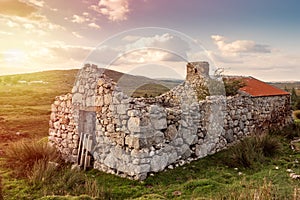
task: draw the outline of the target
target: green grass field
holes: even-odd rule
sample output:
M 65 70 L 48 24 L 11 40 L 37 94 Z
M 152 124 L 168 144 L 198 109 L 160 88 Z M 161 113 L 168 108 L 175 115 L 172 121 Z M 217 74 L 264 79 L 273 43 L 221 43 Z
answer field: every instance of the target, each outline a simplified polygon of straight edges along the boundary
M 290 169 L 296 174 L 300 174 L 300 154 L 290 148 L 291 138 L 300 136 L 300 126 L 289 127 L 282 131 L 273 131 L 271 137 L 281 144 L 279 151 L 275 151 L 271 157 L 259 155 L 259 151 L 252 151 L 244 146 L 236 146 L 237 149 L 230 149 L 180 167 L 151 176 L 142 182 L 132 181 L 93 170 L 87 172 L 77 171 L 71 171 L 70 166 L 61 162 L 58 168 L 51 164 L 51 155 L 46 155 L 42 158 L 33 157 L 40 153 L 31 152 L 45 151 L 48 147 L 38 145 L 48 134 L 48 123 L 50 111 L 50 105 L 53 101 L 55 96 L 69 92 L 73 84 L 77 70 L 55 71 L 21 75 L 17 77 L 0 77 L 0 162 L 0 199 L 42 199 L 46 200 L 53 199 L 250 199 L 300 199 L 300 180 L 290 178 Z M 237 152 L 252 152 L 249 157 L 251 165 L 247 167 L 237 163 L 236 159 L 246 159 L 242 153 L 239 158 L 232 159 Z M 14 80 L 43 81 L 47 83 L 21 84 L 16 84 Z M 30 141 L 37 141 L 26 147 L 19 141 L 23 139 Z M 17 159 L 15 161 L 7 158 L 8 153 Z M 145 88 L 142 87 L 140 95 L 144 95 Z M 25 161 L 30 159 L 34 160 L 27 165 Z M 10 153 L 12 148 L 16 148 L 14 154 Z M 11 145 L 18 141 L 17 145 Z M 271 147 L 268 151 L 273 152 Z

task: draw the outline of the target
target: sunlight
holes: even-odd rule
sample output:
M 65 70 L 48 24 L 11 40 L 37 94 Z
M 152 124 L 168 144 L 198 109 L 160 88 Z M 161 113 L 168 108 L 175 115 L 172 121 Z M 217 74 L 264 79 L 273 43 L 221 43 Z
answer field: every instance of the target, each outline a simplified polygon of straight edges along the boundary
M 26 56 L 27 57 L 25 52 L 19 49 L 11 49 L 9 50 L 8 50 L 3 53 L 3 57 L 4 61 L 10 64 L 18 63 L 22 63 L 26 60 Z

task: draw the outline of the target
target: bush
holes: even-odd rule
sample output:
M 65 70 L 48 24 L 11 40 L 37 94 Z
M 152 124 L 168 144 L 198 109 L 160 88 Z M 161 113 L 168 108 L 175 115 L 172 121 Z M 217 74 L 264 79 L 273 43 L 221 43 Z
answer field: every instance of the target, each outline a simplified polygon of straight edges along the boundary
M 226 95 L 227 96 L 233 96 L 237 94 L 240 88 L 244 87 L 246 85 L 243 81 L 236 79 L 224 79 L 223 82 L 224 80 L 224 84 Z
M 61 159 L 60 155 L 55 148 L 51 147 L 48 143 L 44 142 L 31 142 L 19 141 L 21 142 L 12 143 L 6 151 L 4 156 L 6 160 L 6 164 L 10 166 L 14 171 L 17 175 L 25 177 L 27 176 L 31 176 L 32 174 L 32 169 L 38 165 L 41 165 L 41 163 L 46 163 L 51 162 L 60 163 Z
M 275 137 L 270 136 L 272 135 L 264 134 L 266 135 L 250 137 L 246 138 L 239 143 L 234 146 L 233 146 L 228 150 L 227 155 L 225 159 L 225 163 L 230 166 L 234 167 L 255 168 L 258 164 L 265 162 L 268 157 L 272 157 L 276 155 L 281 152 L 281 146 L 280 141 Z

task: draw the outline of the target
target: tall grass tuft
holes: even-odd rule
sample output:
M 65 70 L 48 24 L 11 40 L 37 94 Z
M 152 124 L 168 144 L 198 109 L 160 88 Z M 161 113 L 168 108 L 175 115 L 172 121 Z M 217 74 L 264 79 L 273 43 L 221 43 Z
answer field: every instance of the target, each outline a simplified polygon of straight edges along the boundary
M 232 167 L 254 168 L 261 163 L 266 162 L 267 158 L 275 156 L 281 152 L 281 144 L 277 137 L 272 137 L 271 135 L 265 134 L 266 135 L 256 136 L 246 138 L 239 143 L 229 149 L 225 157 L 224 162 L 228 165 Z
M 40 159 L 34 163 L 31 173 L 28 177 L 30 182 L 35 186 L 39 186 L 43 184 L 45 182 L 47 182 L 56 176 L 58 167 L 56 163 L 50 162 L 46 159 Z
M 12 143 L 6 151 L 4 156 L 6 160 L 6 164 L 10 166 L 9 167 L 13 169 L 16 174 L 16 175 L 24 177 L 33 175 L 32 174 L 32 170 L 37 163 L 57 162 L 61 162 L 61 158 L 57 150 L 50 146 L 48 143 L 44 142 L 37 142 L 33 141 L 31 142 L 19 141 L 21 142 Z

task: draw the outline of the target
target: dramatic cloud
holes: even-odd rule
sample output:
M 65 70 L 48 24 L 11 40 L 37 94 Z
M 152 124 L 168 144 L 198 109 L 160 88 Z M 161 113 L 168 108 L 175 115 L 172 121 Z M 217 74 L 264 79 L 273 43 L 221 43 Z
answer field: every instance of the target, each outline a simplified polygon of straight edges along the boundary
M 127 15 L 129 12 L 129 5 L 128 0 L 100 0 L 97 5 L 91 5 L 90 8 L 91 9 L 105 16 L 107 16 L 108 19 L 112 21 L 123 21 L 127 19 Z
M 231 42 L 227 42 L 227 40 L 225 37 L 218 35 L 212 35 L 211 37 L 218 48 L 223 54 L 231 54 L 250 53 L 270 53 L 271 51 L 269 46 L 267 45 L 256 44 L 254 41 L 250 40 L 238 40 Z
M 35 7 L 35 6 L 29 4 L 18 0 L 1 0 L 0 3 L 0 14 L 13 16 L 26 17 L 30 16 L 33 13 L 37 11 L 37 10 Z

